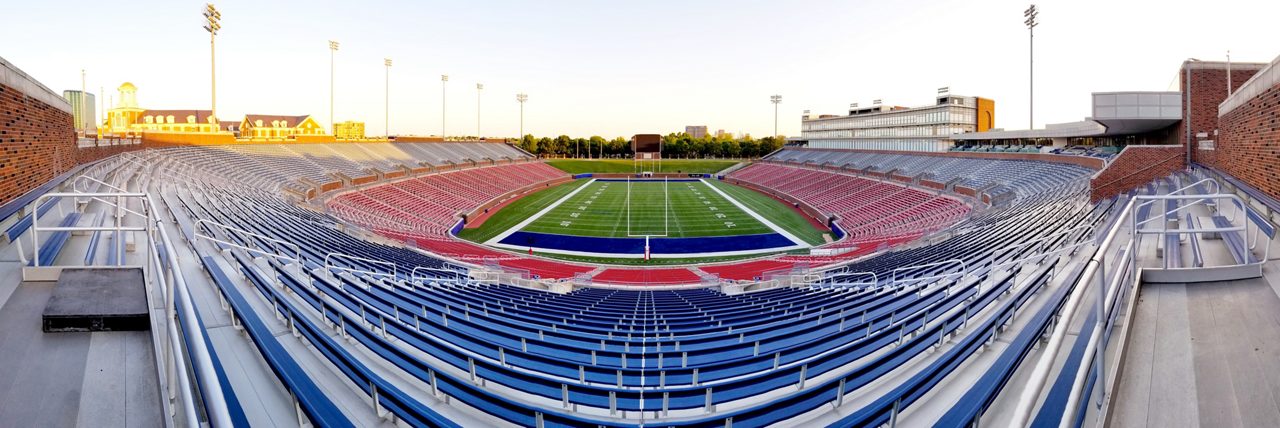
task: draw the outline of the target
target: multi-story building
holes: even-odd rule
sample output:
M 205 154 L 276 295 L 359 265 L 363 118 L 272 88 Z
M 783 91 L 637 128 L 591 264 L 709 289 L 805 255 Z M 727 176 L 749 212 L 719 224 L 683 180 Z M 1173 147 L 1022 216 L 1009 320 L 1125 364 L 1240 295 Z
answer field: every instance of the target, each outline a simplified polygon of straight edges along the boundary
M 345 121 L 334 124 L 334 135 L 337 140 L 352 140 L 363 139 L 365 136 L 365 123 L 357 121 Z
M 926 151 L 934 152 L 945 151 L 953 145 L 952 135 L 971 132 L 981 132 L 994 127 L 994 101 L 985 98 L 942 94 L 937 97 L 934 105 L 915 107 L 906 107 L 883 105 L 878 102 L 872 106 L 859 108 L 857 104 L 851 104 L 847 115 L 819 115 L 807 114 L 802 119 L 802 134 L 799 140 L 814 148 Z
M 292 116 L 247 114 L 239 126 L 240 138 L 264 138 L 269 139 L 294 137 L 302 135 L 326 135 L 325 130 L 310 115 Z
M 82 132 L 89 133 L 96 132 L 97 128 L 97 117 L 95 99 L 95 95 L 91 93 L 84 93 L 78 90 L 64 90 L 62 95 L 72 106 L 74 124 L 76 129 Z
M 707 126 L 704 125 L 700 126 L 685 126 L 685 133 L 691 137 L 696 139 L 705 138 L 707 135 Z
M 140 133 L 148 131 L 186 133 L 217 133 L 221 127 L 213 117 L 210 110 L 187 109 L 171 110 L 150 110 L 139 107 L 136 98 L 137 87 L 127 81 L 118 88 L 119 95 L 115 105 L 108 112 L 104 131 L 112 134 Z
M 718 129 L 715 134 L 715 137 L 719 138 L 726 137 L 732 138 L 734 134 L 726 132 L 724 129 Z

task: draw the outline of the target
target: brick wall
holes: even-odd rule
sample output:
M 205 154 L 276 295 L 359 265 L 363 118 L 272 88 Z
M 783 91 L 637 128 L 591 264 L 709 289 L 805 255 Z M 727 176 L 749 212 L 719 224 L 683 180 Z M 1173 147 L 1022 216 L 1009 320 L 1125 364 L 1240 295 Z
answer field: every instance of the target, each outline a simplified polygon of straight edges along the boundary
M 1188 77 L 1187 68 L 1190 67 L 1190 108 L 1183 111 L 1183 121 L 1177 128 L 1177 141 L 1185 142 L 1187 138 L 1185 125 L 1189 123 L 1191 128 L 1192 154 L 1193 161 L 1219 167 L 1215 152 L 1197 150 L 1195 143 L 1197 134 L 1203 132 L 1209 134 L 1207 139 L 1216 140 L 1220 138 L 1214 135 L 1215 130 L 1220 130 L 1218 119 L 1218 106 L 1227 98 L 1227 72 L 1225 63 L 1210 62 L 1185 63 L 1179 74 L 1180 88 L 1188 89 Z M 1262 64 L 1248 63 L 1239 63 L 1232 66 L 1231 75 L 1231 84 L 1234 92 L 1262 68 Z
M 1280 58 L 1267 69 L 1263 71 L 1229 101 L 1222 104 L 1223 113 L 1217 119 L 1221 131 L 1216 143 L 1214 167 L 1234 176 L 1274 198 L 1280 199 Z
M 0 83 L 0 176 L 0 205 L 8 202 L 60 175 L 78 164 L 72 113 L 25 93 L 16 87 Z
M 1185 152 L 1182 145 L 1151 146 L 1142 146 L 1130 145 L 1111 161 L 1107 168 L 1096 174 L 1091 181 L 1091 201 L 1096 201 L 1118 195 L 1157 178 L 1167 176 L 1176 171 L 1185 167 Z

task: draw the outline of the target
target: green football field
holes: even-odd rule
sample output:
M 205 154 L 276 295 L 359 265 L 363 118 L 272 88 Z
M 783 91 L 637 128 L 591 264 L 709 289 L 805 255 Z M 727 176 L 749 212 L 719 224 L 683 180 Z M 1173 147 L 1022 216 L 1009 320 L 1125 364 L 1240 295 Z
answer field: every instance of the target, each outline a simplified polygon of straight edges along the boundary
M 663 235 L 674 237 L 722 236 L 773 233 L 772 229 L 712 189 L 713 185 L 746 208 L 812 245 L 824 242 L 823 232 L 813 227 L 806 219 L 786 205 L 767 196 L 748 189 L 712 180 L 692 181 L 632 181 L 629 190 L 627 181 L 578 180 L 528 195 L 505 207 L 478 228 L 464 229 L 459 235 L 465 239 L 483 243 L 508 230 L 581 187 L 581 190 L 521 229 L 530 232 L 599 237 L 625 237 L 629 235 Z
M 553 159 L 545 161 L 548 164 L 571 174 L 590 173 L 635 173 L 637 166 L 635 161 L 627 159 L 600 159 L 594 160 L 572 159 Z M 651 172 L 668 173 L 715 173 L 726 169 L 738 163 L 736 160 L 679 159 L 665 159 L 660 162 L 644 161 L 646 166 L 643 170 Z
M 774 231 L 734 205 L 700 181 L 680 181 L 672 182 L 652 181 L 596 181 L 521 230 L 532 232 L 599 237 L 622 237 L 642 235 L 681 237 L 720 236 L 770 233 Z

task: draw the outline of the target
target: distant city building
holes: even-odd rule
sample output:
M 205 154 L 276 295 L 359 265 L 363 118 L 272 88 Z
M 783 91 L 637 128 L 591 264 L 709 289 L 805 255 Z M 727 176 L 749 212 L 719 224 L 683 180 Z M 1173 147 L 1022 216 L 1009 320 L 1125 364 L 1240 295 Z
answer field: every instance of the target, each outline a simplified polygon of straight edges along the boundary
M 63 97 L 71 104 L 73 113 L 73 119 L 76 129 L 88 133 L 97 131 L 97 116 L 95 99 L 95 95 L 91 93 L 83 93 L 78 90 L 63 90 Z M 80 100 L 83 94 L 84 100 Z
M 685 126 L 685 133 L 691 137 L 696 139 L 705 138 L 707 135 L 707 126 Z
M 218 131 L 221 127 L 213 117 L 210 110 L 148 110 L 139 107 L 136 98 L 137 87 L 127 81 L 118 88 L 119 96 L 115 106 L 108 110 L 107 121 L 104 128 L 106 132 L 117 134 L 151 131 L 185 133 L 210 133 Z
M 363 139 L 365 136 L 365 126 L 364 122 L 352 121 L 347 121 L 334 124 L 334 135 L 336 139 L 343 140 L 350 140 Z
M 726 137 L 732 138 L 734 134 L 726 132 L 724 129 L 718 129 L 715 134 L 715 137 L 719 138 Z
M 884 105 L 877 99 L 872 106 L 859 108 L 856 104 L 851 104 L 847 115 L 820 115 L 806 112 L 802 120 L 801 136 L 797 141 L 806 142 L 809 148 L 821 148 L 922 151 L 935 152 L 948 150 L 954 143 L 955 134 L 986 131 L 994 126 L 994 101 L 984 98 L 944 94 L 938 96 L 934 105 L 908 108 L 899 106 Z
M 240 124 L 240 138 L 284 138 L 302 135 L 326 135 L 324 128 L 309 115 L 293 116 L 248 114 Z

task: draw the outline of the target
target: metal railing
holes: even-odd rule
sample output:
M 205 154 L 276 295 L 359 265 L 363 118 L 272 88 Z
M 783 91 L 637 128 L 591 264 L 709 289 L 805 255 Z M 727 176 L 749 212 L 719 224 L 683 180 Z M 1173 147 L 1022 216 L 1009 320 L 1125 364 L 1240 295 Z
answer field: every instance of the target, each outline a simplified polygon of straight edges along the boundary
M 897 268 L 892 271 L 891 284 L 896 286 L 901 282 L 908 282 L 929 281 L 950 278 L 958 276 L 962 278 L 969 273 L 968 265 L 963 260 L 957 259 L 950 259 L 937 262 Z M 899 271 L 918 271 L 925 268 L 936 267 L 954 266 L 959 265 L 961 271 L 924 276 L 899 279 Z
M 334 270 L 343 272 L 360 273 L 376 277 L 389 277 L 394 281 L 398 276 L 397 267 L 394 263 L 366 258 L 337 252 L 331 252 L 326 254 L 323 262 L 325 270 L 331 277 Z M 356 267 L 346 267 L 333 264 L 333 259 L 344 260 L 350 260 L 374 264 L 381 266 L 390 266 L 389 272 L 380 272 L 368 269 L 364 269 Z
M 410 277 L 410 281 L 421 285 L 424 284 L 423 279 L 442 279 L 438 276 L 432 277 L 425 275 L 418 276 L 419 271 L 440 273 L 453 277 L 446 280 L 461 282 L 466 280 L 466 273 L 458 271 L 447 269 L 434 268 L 422 266 L 416 266 L 411 270 Z
M 97 201 L 114 208 L 118 205 L 95 196 L 88 196 L 87 193 L 94 193 L 86 184 L 84 190 L 80 190 L 80 183 L 86 181 L 99 184 L 119 193 L 129 193 L 128 189 L 123 189 L 87 175 L 79 175 L 72 183 L 72 190 L 78 193 L 84 193 L 89 200 Z M 145 214 L 123 207 L 122 210 L 125 213 L 131 214 L 141 218 L 148 218 Z
M 1097 396 L 1094 408 L 1105 413 L 1107 391 L 1107 375 L 1105 357 L 1108 346 L 1103 340 L 1114 327 L 1120 301 L 1139 284 L 1142 270 L 1164 268 L 1142 268 L 1137 265 L 1137 244 L 1143 234 L 1223 233 L 1236 232 L 1248 233 L 1251 207 L 1232 194 L 1208 194 L 1196 195 L 1175 194 L 1171 195 L 1139 195 L 1129 201 L 1083 270 L 1074 290 L 1056 317 L 1064 321 L 1073 319 L 1087 294 L 1097 296 L 1094 310 L 1098 321 L 1087 339 L 1084 358 L 1074 374 L 1072 388 L 1059 426 L 1071 426 L 1077 419 L 1081 401 L 1087 398 L 1083 394 L 1091 371 L 1098 377 L 1095 381 Z M 1070 328 L 1056 328 L 1042 349 L 1050 350 L 1042 354 L 1033 369 L 1014 410 L 1012 426 L 1026 426 L 1034 409 L 1039 406 L 1041 394 L 1059 356 L 1059 352 Z M 1240 208 L 1236 214 L 1237 226 L 1221 227 L 1189 227 L 1170 230 L 1166 221 L 1163 227 L 1144 230 L 1138 227 L 1155 219 L 1165 220 L 1166 216 L 1199 204 L 1229 199 Z M 1136 211 L 1141 207 L 1162 200 L 1191 200 L 1192 202 L 1153 218 L 1139 221 Z M 1120 233 L 1127 225 L 1130 230 L 1129 234 Z M 1251 264 L 1247 259 L 1245 265 L 1263 263 L 1265 259 Z M 1090 284 L 1097 284 L 1096 289 L 1090 290 Z
M 880 283 L 877 274 L 871 271 L 863 271 L 865 272 L 842 273 L 832 276 L 832 281 L 828 282 L 820 282 L 814 285 L 821 288 L 826 287 L 837 287 L 841 288 L 856 287 L 860 287 L 869 285 L 874 286 Z M 870 275 L 871 281 L 846 281 L 837 282 L 835 278 L 849 279 L 850 278 L 865 278 Z
M 146 233 L 147 261 L 141 266 L 150 308 L 155 306 L 150 303 L 157 286 L 164 297 L 164 325 L 162 331 L 166 338 L 158 341 L 158 366 L 164 371 L 159 380 L 166 399 L 168 420 L 166 426 L 175 425 L 173 418 L 180 411 L 186 426 L 202 426 L 198 408 L 203 408 L 211 427 L 231 427 L 233 424 L 204 333 L 198 324 L 193 302 L 181 269 L 174 265 L 178 260 L 173 243 L 163 225 L 163 220 L 156 215 L 155 203 L 147 193 L 68 192 L 64 193 L 49 193 L 37 198 L 37 204 L 51 198 L 75 198 L 80 197 L 115 198 L 116 220 L 114 225 L 92 226 L 39 226 L 39 211 L 33 212 L 32 240 L 37 252 L 33 266 L 39 269 L 40 232 L 91 232 L 110 231 L 116 233 L 117 244 L 124 246 L 123 232 L 137 231 Z M 142 202 L 145 221 L 144 226 L 127 226 L 123 224 L 124 202 L 129 197 Z M 125 257 L 122 249 L 116 265 L 123 266 Z M 198 382 L 193 384 L 188 370 L 197 377 Z M 196 388 L 202 398 L 197 406 Z

